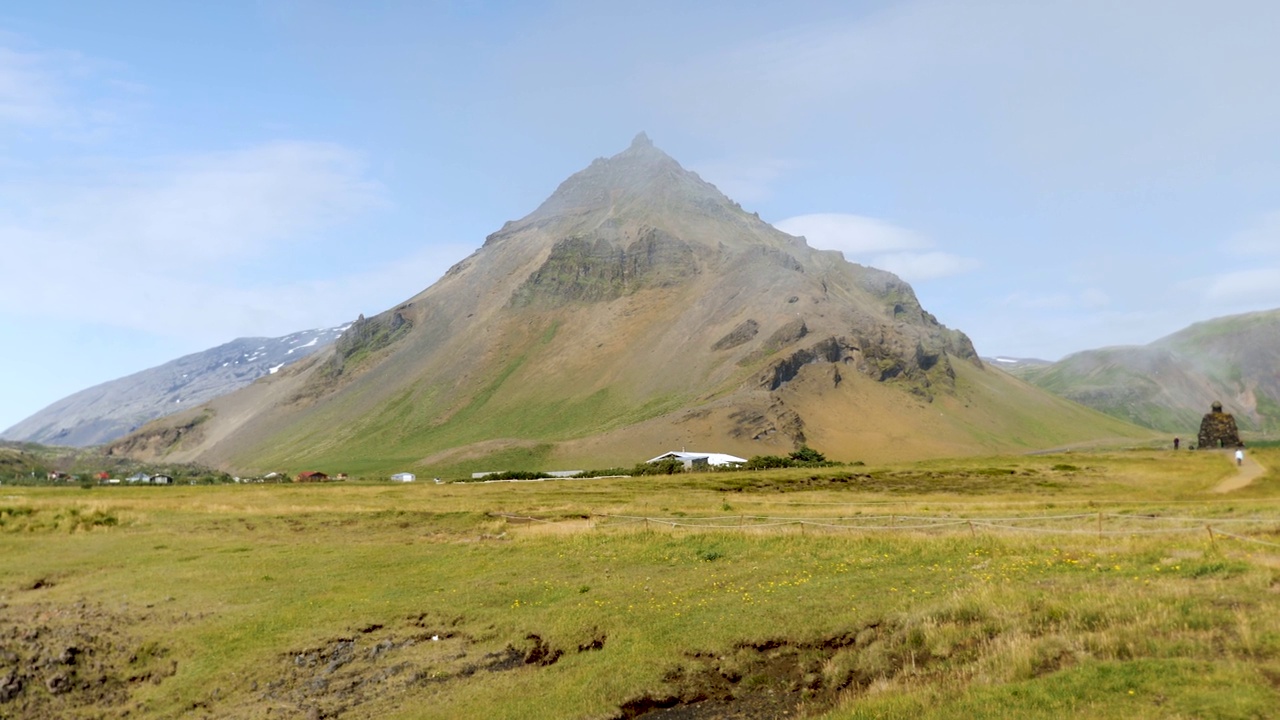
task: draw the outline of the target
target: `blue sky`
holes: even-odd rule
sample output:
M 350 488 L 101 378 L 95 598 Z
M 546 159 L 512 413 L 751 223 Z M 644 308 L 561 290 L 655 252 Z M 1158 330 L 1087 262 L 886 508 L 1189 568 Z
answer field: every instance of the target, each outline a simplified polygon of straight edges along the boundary
M 900 2 L 305 2 L 45 2 L 0 7 L 0 249 L 6 286 L 0 294 L 0 430 L 68 394 L 240 336 L 276 336 L 379 312 L 427 287 L 505 222 L 530 212 L 570 173 L 624 149 L 638 131 L 763 218 L 856 261 L 895 271 L 912 283 L 927 310 L 970 335 L 981 354 L 1055 358 L 1100 345 L 1143 344 L 1201 319 L 1280 306 L 1280 4 L 1269 2 L 904 0 Z

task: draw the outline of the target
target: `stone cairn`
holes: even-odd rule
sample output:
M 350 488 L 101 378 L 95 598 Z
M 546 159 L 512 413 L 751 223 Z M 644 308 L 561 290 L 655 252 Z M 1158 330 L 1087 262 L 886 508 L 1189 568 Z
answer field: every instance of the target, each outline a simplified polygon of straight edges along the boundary
M 1211 407 L 1211 412 L 1203 416 L 1198 436 L 1198 447 L 1201 449 L 1237 447 L 1242 445 L 1233 415 L 1224 412 L 1221 402 L 1214 401 Z

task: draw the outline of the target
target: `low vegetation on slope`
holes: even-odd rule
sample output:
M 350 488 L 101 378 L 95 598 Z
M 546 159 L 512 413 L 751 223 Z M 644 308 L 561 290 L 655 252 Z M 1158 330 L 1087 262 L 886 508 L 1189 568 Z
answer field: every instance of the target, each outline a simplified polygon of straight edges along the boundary
M 1046 390 L 1132 423 L 1181 435 L 1193 435 L 1212 402 L 1221 401 L 1243 430 L 1271 434 L 1280 428 L 1280 379 L 1275 370 L 1280 361 L 1280 310 L 1224 317 L 1197 324 L 1147 345 L 1105 348 L 1075 353 L 1054 364 L 1016 367 L 1010 371 Z
M 686 718 L 747 717 L 1264 717 L 1280 704 L 1280 569 L 1280 475 L 1273 471 L 1227 496 L 1211 489 L 1237 471 L 1225 454 L 1137 450 L 865 467 L 494 484 L 273 486 L 12 490 L 0 504 L 0 636 L 10 660 L 0 672 L 0 715 L 7 717 L 148 717 L 634 718 L 676 708 Z M 1280 468 L 1280 450 L 1261 449 L 1258 461 Z

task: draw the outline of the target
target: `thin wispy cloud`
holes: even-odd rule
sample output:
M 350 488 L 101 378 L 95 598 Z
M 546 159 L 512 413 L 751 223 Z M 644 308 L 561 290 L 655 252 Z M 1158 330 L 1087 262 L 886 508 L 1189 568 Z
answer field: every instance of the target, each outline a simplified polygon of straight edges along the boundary
M 1272 211 L 1256 218 L 1245 229 L 1238 233 L 1228 241 L 1226 246 L 1231 252 L 1245 256 L 1280 256 L 1280 211 Z
M 45 58 L 35 53 L 21 52 L 11 48 L 0 46 L 0 124 L 27 126 L 50 124 L 57 121 L 61 114 L 54 87 L 56 82 L 45 67 Z
M 1280 267 L 1265 267 L 1224 273 L 1208 277 L 1199 286 L 1203 288 L 1202 296 L 1206 302 L 1212 306 L 1227 308 L 1249 306 L 1280 307 Z
M 91 58 L 77 52 L 31 47 L 13 36 L 0 32 L 0 127 L 19 132 L 28 139 L 33 136 L 57 142 L 82 143 L 100 141 L 122 125 L 140 107 L 148 89 L 143 85 L 127 77 L 126 69 L 117 63 Z M 0 134 L 0 151 L 5 147 Z
M 1102 289 L 1095 287 L 1086 287 L 1067 292 L 1043 293 L 1017 292 L 1006 295 L 1001 301 L 1002 306 L 1023 310 L 1087 310 L 1091 311 L 1104 309 L 1112 304 L 1110 296 Z
M 797 216 L 774 223 L 775 227 L 792 235 L 804 237 L 813 248 L 842 251 L 846 259 L 890 271 L 909 281 L 925 281 L 970 272 L 980 267 L 979 261 L 935 249 L 935 243 L 920 234 L 879 219 L 845 213 L 825 213 Z
M 269 309 L 282 288 L 306 279 L 299 271 L 309 254 L 323 250 L 322 242 L 350 219 L 387 204 L 382 187 L 367 176 L 361 155 L 330 143 L 275 142 L 233 152 L 158 158 L 140 162 L 115 161 L 81 167 L 81 173 L 65 173 L 35 185 L 0 185 L 0 237 L 10 249 L 8 259 L 27 271 L 12 278 L 11 291 L 0 296 L 0 311 L 90 320 L 164 334 L 172 332 L 181 317 L 203 332 L 251 298 Z M 92 300 L 79 293 L 47 292 L 66 283 L 85 283 Z M 296 295 L 279 299 L 315 309 L 315 302 Z M 42 298 L 34 308 L 28 299 Z
M 706 162 L 690 167 L 705 180 L 712 183 L 726 196 L 740 203 L 753 203 L 765 200 L 772 196 L 775 183 L 785 174 L 789 164 L 780 160 L 761 160 L 746 159 L 739 161 Z

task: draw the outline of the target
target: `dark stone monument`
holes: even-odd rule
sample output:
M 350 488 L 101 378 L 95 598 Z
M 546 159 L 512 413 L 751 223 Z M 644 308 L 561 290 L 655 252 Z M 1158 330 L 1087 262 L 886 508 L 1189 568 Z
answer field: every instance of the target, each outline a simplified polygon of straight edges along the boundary
M 1198 437 L 1198 446 L 1202 449 L 1242 446 L 1238 433 L 1238 429 L 1233 415 L 1223 412 L 1221 403 L 1216 401 L 1211 405 L 1211 412 L 1203 416 Z

